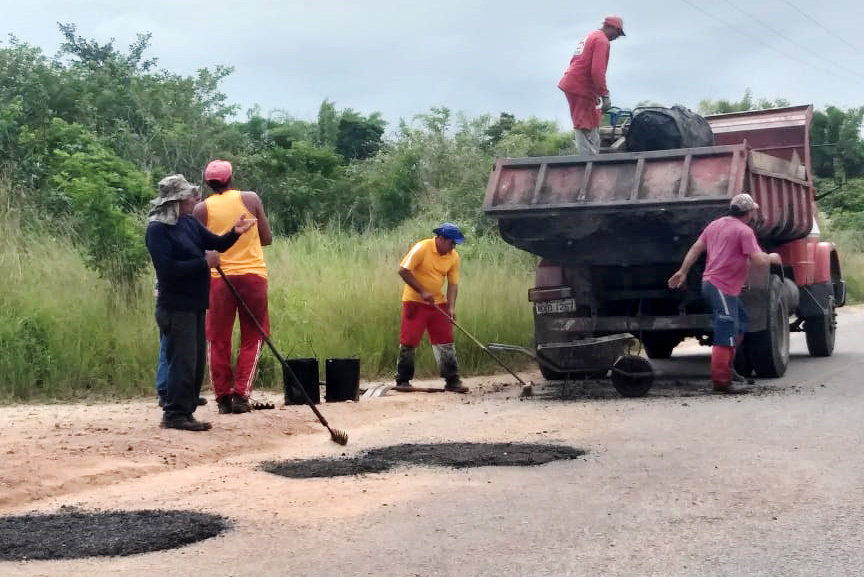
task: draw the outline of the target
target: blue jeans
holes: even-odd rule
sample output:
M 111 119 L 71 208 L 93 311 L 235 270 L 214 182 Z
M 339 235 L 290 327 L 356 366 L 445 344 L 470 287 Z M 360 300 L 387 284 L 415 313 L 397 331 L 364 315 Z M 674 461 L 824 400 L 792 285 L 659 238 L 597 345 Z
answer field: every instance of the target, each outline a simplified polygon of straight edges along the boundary
M 710 303 L 713 311 L 714 337 L 713 341 L 714 345 L 735 347 L 738 335 L 746 332 L 748 327 L 748 318 L 740 299 L 736 296 L 728 295 L 721 292 L 709 281 L 703 281 L 702 288 L 703 295 Z
M 167 391 L 168 370 L 166 338 L 160 333 L 160 344 L 156 375 L 156 390 L 158 397 L 164 401 L 166 399 Z

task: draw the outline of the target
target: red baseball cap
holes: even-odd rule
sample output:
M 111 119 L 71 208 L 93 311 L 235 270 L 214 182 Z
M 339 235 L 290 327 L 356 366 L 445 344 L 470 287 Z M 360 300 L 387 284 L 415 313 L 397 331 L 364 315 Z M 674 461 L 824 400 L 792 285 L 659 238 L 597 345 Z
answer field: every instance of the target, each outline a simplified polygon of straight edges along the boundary
M 623 21 L 620 16 L 612 15 L 608 15 L 604 20 L 603 24 L 616 28 L 617 28 L 622 36 L 626 36 L 623 29 Z
M 221 160 L 214 160 L 209 162 L 204 171 L 204 181 L 217 181 L 223 183 L 227 182 L 231 178 L 233 171 L 233 167 L 229 161 Z

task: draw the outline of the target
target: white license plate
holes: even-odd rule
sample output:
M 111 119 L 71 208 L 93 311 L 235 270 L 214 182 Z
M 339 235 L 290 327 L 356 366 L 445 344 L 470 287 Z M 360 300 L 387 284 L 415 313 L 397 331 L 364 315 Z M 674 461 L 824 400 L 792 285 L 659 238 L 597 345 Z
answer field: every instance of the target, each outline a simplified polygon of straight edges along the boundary
M 568 313 L 575 312 L 576 308 L 575 299 L 562 299 L 560 300 L 556 300 L 539 302 L 535 302 L 535 310 L 536 314 L 547 314 Z

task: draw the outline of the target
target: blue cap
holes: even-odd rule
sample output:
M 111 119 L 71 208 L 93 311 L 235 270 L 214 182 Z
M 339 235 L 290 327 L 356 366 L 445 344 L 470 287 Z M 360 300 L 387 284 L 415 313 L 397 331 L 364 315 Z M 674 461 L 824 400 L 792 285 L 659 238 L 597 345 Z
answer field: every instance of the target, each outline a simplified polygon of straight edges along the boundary
M 453 241 L 457 244 L 462 244 L 465 239 L 464 235 L 460 230 L 457 225 L 449 222 L 445 222 L 433 230 L 435 234 L 446 238 Z

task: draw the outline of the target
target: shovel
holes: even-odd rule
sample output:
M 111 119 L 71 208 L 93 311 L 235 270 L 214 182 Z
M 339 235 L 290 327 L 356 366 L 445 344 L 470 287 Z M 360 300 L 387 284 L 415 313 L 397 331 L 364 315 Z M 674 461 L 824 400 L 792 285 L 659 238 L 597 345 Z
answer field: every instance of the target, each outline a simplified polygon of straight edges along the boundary
M 524 397 L 531 396 L 533 392 L 533 385 L 527 383 L 521 378 L 483 344 L 460 325 L 455 320 L 452 316 L 443 310 L 438 304 L 432 305 L 455 326 L 478 346 L 502 367 L 506 370 L 521 384 L 522 388 L 520 396 Z

